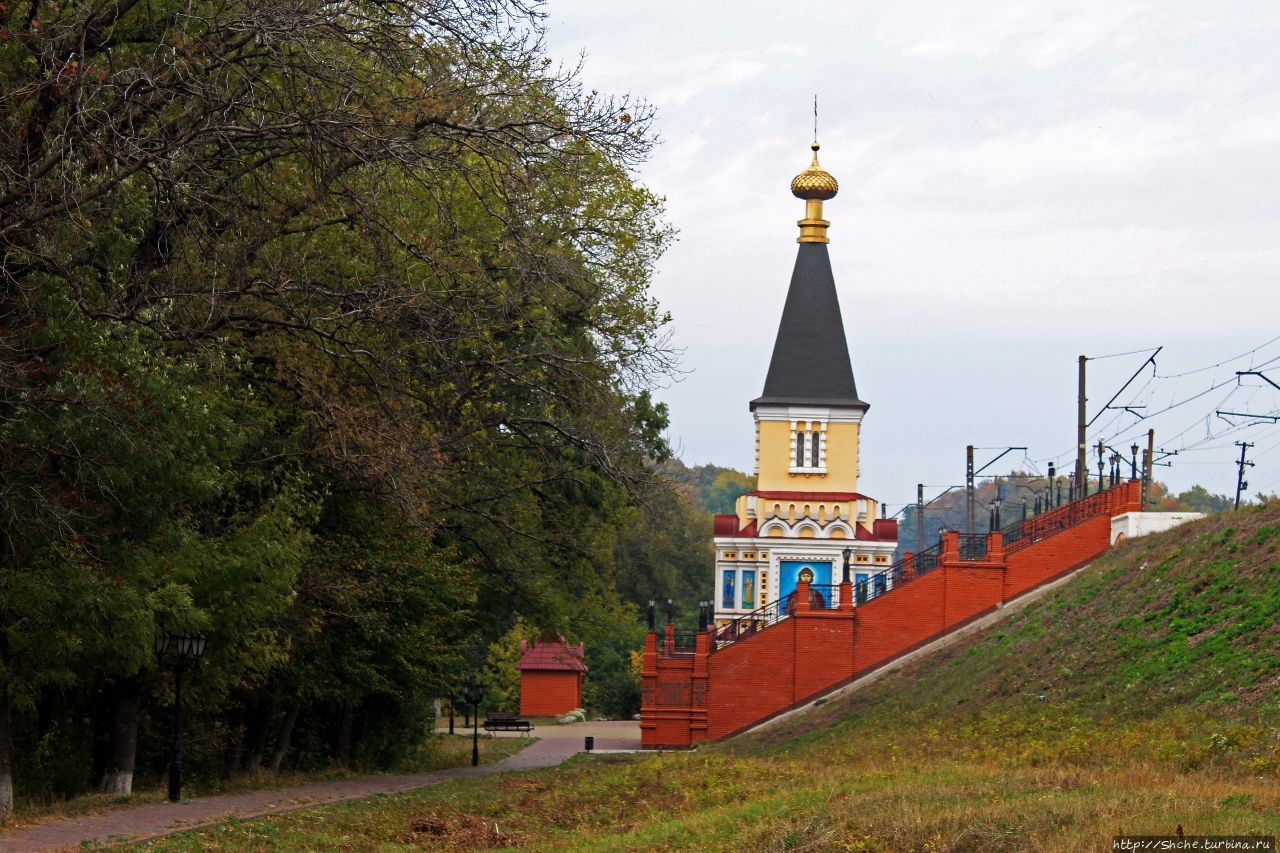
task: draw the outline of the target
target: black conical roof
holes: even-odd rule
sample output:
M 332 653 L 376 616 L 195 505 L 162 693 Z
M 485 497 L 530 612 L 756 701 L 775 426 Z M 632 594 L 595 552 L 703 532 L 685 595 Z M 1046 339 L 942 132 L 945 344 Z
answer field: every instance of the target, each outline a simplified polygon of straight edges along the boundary
M 817 405 L 868 408 L 858 397 L 845 336 L 839 304 L 826 243 L 807 242 L 800 244 L 762 395 L 751 402 L 752 409 L 761 404 Z

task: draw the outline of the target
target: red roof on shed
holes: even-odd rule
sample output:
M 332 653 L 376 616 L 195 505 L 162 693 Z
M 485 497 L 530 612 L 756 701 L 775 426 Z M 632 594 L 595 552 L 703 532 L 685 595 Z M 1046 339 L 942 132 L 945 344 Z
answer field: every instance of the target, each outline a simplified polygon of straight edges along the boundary
M 524 641 L 520 643 L 521 657 L 517 665 L 517 670 L 560 671 L 571 671 L 586 672 L 588 669 L 583 662 L 585 652 L 583 643 L 571 647 L 562 635 L 554 639 L 546 639 L 536 640 L 531 643 Z

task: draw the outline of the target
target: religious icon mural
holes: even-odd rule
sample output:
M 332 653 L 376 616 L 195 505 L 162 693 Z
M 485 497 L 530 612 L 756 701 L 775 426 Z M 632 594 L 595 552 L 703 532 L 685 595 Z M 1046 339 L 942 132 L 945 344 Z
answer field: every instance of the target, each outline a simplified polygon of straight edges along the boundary
M 757 606 L 755 601 L 756 597 L 755 584 L 756 586 L 756 572 L 753 570 L 742 570 L 742 607 L 745 609 L 753 609 Z
M 794 560 L 779 560 L 780 600 L 786 600 L 795 591 L 797 582 L 801 573 L 807 569 L 813 576 L 812 583 L 818 585 L 831 585 L 832 569 L 832 561 Z
M 724 572 L 723 578 L 722 597 L 722 607 L 726 609 L 732 609 L 736 607 L 735 586 L 736 572 L 732 570 Z

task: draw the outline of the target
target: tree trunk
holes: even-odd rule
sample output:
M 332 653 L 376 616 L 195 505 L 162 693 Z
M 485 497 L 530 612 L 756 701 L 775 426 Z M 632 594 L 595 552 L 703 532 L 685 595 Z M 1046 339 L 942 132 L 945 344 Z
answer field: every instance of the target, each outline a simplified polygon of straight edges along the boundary
M 0 684 L 0 820 L 7 820 L 13 810 L 12 750 L 11 717 L 11 705 L 8 684 Z
M 238 708 L 230 714 L 228 729 L 228 737 L 225 749 L 224 758 L 223 777 L 228 781 L 234 780 L 239 774 L 244 741 L 244 712 L 242 708 Z
M 113 701 L 110 712 L 109 745 L 106 752 L 106 761 L 103 774 L 100 780 L 100 788 L 103 792 L 121 795 L 131 795 L 136 756 L 140 701 L 139 689 L 136 681 L 129 679 L 116 684 L 112 692 Z
M 299 713 L 299 705 L 294 704 L 288 710 L 282 724 L 270 761 L 270 770 L 276 773 L 280 771 L 284 757 L 287 751 L 293 729 Z
M 334 750 L 336 760 L 341 766 L 346 766 L 350 760 L 354 722 L 354 705 L 348 701 L 342 705 L 340 722 Z
M 89 705 L 87 712 L 91 725 L 91 765 L 89 778 L 96 781 L 100 787 L 108 765 L 108 754 L 110 743 L 109 733 L 110 709 L 103 706 L 108 704 L 104 698 L 106 690 L 99 684 L 91 690 L 88 697 Z
M 267 740 L 277 701 L 278 692 L 273 692 L 269 698 L 260 701 L 248 717 L 246 737 L 247 743 L 247 753 L 244 766 L 248 772 L 254 772 L 261 769 Z

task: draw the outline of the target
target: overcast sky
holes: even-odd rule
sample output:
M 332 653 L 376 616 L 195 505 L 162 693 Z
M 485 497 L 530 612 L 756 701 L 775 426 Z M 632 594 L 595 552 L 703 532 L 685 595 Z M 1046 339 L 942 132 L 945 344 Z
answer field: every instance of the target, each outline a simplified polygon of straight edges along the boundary
M 860 396 L 872 405 L 864 424 L 861 491 L 895 506 L 914 499 L 917 481 L 940 487 L 964 481 L 964 447 L 1029 446 L 1008 458 L 1014 467 L 1043 466 L 1051 456 L 1066 468 L 1073 457 L 1077 356 L 1166 348 L 1120 400 L 1155 411 L 1194 398 L 1142 424 L 1126 413 L 1102 413 L 1090 434 L 1122 447 L 1154 425 L 1158 446 L 1184 450 L 1157 476 L 1180 489 L 1199 481 L 1216 493 L 1234 492 L 1238 439 L 1254 441 L 1251 490 L 1280 491 L 1280 425 L 1235 430 L 1215 409 L 1280 414 L 1280 393 L 1253 377 L 1236 390 L 1235 371 L 1261 366 L 1280 384 L 1280 340 L 1217 368 L 1173 378 L 1258 348 L 1280 334 L 1280 6 L 1272 2 L 955 2 L 951 0 L 794 4 L 772 2 L 620 3 L 597 0 L 549 0 L 548 40 L 553 55 L 570 60 L 585 53 L 583 80 L 590 89 L 643 96 L 657 108 L 661 146 L 639 177 L 662 197 L 680 238 L 658 267 L 653 293 L 670 312 L 687 375 L 658 394 L 671 408 L 671 438 L 684 461 L 752 469 L 753 431 L 747 402 L 760 393 L 794 258 L 803 203 L 788 194 L 789 179 L 808 164 L 813 94 L 819 95 L 822 163 L 840 181 L 840 195 L 826 205 L 832 258 Z M 1142 353 L 1091 362 L 1090 418 L 1145 360 Z

